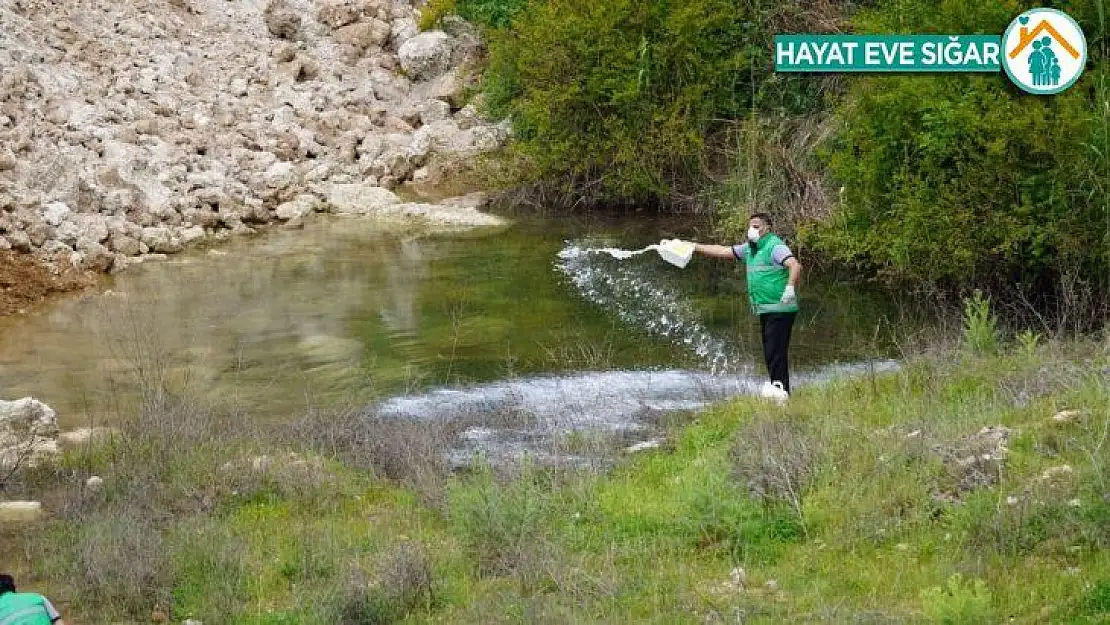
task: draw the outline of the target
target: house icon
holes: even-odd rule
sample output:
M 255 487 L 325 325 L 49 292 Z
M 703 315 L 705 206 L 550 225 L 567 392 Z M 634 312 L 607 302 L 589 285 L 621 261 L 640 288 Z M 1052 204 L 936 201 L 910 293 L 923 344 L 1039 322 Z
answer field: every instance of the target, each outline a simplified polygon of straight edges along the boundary
M 1012 81 L 1022 90 L 1035 95 L 1050 95 L 1060 93 L 1074 84 L 1082 73 L 1087 59 L 1087 41 L 1079 24 L 1064 12 L 1050 8 L 1030 9 L 1012 21 L 1003 35 L 1004 53 L 1001 59 L 1002 68 Z
M 1059 32 L 1055 27 L 1046 20 L 1041 20 L 1039 24 L 1031 31 L 1027 26 L 1022 26 L 1019 32 L 1019 43 L 1009 54 L 1009 59 L 1015 59 L 1034 41 L 1043 33 L 1046 33 L 1054 39 L 1069 54 L 1076 60 L 1081 59 L 1081 53 L 1069 42 Z

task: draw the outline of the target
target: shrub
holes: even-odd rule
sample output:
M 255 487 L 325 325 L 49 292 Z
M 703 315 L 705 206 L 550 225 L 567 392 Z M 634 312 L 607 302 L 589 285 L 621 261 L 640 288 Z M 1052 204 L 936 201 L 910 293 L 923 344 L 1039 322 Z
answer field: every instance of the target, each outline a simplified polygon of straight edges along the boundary
M 368 579 L 361 569 L 353 567 L 347 587 L 341 595 L 335 608 L 334 622 L 353 625 L 374 625 L 398 622 L 417 609 L 431 606 L 435 598 L 434 577 L 430 560 L 424 546 L 408 543 L 403 543 L 384 554 L 372 578 Z
M 717 0 L 695 0 L 677 5 L 663 0 L 596 2 L 577 0 L 534 2 L 513 21 L 513 28 L 493 33 L 490 42 L 490 67 L 484 84 L 487 102 L 495 116 L 511 115 L 516 133 L 513 156 L 529 164 L 517 175 L 535 180 L 556 178 L 567 182 L 562 191 L 572 199 L 589 195 L 590 200 L 666 200 L 682 190 L 690 190 L 702 174 L 707 142 L 728 120 L 743 117 L 757 97 L 778 103 L 790 102 L 794 79 L 780 78 L 768 92 L 759 89 L 771 73 L 769 16 L 781 14 L 781 6 L 760 10 L 749 4 Z
M 421 31 L 433 29 L 440 23 L 443 17 L 457 12 L 457 6 L 455 0 L 430 0 L 421 10 L 418 25 Z
M 438 507 L 442 502 L 445 480 L 450 470 L 446 452 L 465 425 L 460 421 L 418 421 L 378 416 L 362 410 L 313 411 L 290 426 L 288 436 L 291 443 L 303 445 L 313 452 L 338 460 L 354 468 L 372 470 L 377 476 L 402 483 L 412 488 L 429 504 Z
M 1107 294 L 1110 256 L 1104 225 L 1108 205 L 1106 138 L 1108 121 L 1105 46 L 1105 25 L 1096 17 L 1093 2 L 1074 2 L 1074 13 L 1090 37 L 1091 67 L 1071 90 L 1050 98 L 1029 97 L 1000 76 L 935 75 L 855 79 L 836 111 L 840 130 L 824 152 L 835 184 L 844 188 L 842 201 L 832 221 L 806 229 L 806 241 L 831 256 L 876 272 L 890 283 L 926 283 L 953 289 L 973 285 L 1010 290 L 1028 296 L 1035 306 L 1076 315 L 1090 294 Z M 859 29 L 872 32 L 1002 32 L 1018 8 L 1008 3 L 983 3 L 972 0 L 945 0 L 941 2 L 881 2 L 855 19 Z
M 1110 580 L 1103 579 L 1095 583 L 1089 588 L 1080 601 L 1080 609 L 1082 613 L 1094 616 L 1104 616 L 1110 613 Z
M 60 531 L 46 538 L 53 544 L 43 548 L 52 552 L 52 565 L 63 571 L 75 602 L 92 608 L 91 613 L 105 615 L 127 615 L 146 620 L 156 605 L 168 606 L 172 579 L 172 564 L 161 533 L 149 519 L 120 515 L 97 515 L 88 517 L 79 529 L 54 528 Z
M 1037 333 L 1030 330 L 1024 330 L 1016 335 L 1016 339 L 1018 347 L 1018 351 L 1026 360 L 1031 360 L 1035 355 L 1043 337 L 1040 333 Z
M 421 30 L 427 30 L 438 26 L 444 17 L 451 14 L 456 14 L 471 22 L 492 28 L 504 28 L 508 26 L 516 15 L 526 8 L 528 0 L 430 0 L 421 11 L 419 26 Z
M 816 476 L 824 459 L 825 445 L 800 425 L 765 417 L 758 418 L 738 431 L 732 454 L 733 471 L 735 476 L 745 483 L 753 496 L 768 502 L 786 503 L 800 511 L 803 493 Z
M 735 562 L 743 562 L 752 565 L 766 565 L 775 561 L 786 545 L 802 541 L 807 533 L 797 509 L 786 503 L 759 503 L 751 501 L 739 488 L 723 488 L 719 485 L 704 485 L 691 493 L 688 507 L 684 512 L 680 527 L 698 548 L 711 550 L 722 549 Z
M 174 578 L 173 599 L 173 615 L 189 615 L 205 622 L 218 622 L 240 612 L 249 600 L 248 583 L 251 577 L 246 565 L 247 556 L 245 543 L 228 528 L 211 519 L 192 519 L 183 523 L 172 533 Z
M 818 147 L 824 144 L 834 129 L 826 114 L 784 118 L 764 116 L 737 123 L 735 128 L 728 131 L 730 149 L 723 154 L 732 168 L 713 196 L 721 218 L 718 229 L 728 239 L 742 239 L 748 227 L 748 216 L 759 211 L 774 215 L 779 234 L 789 234 L 795 224 L 828 218 L 835 201 L 835 194 L 830 191 L 825 166 L 815 154 Z
M 999 334 L 997 327 L 997 317 L 991 312 L 989 299 L 984 297 L 980 291 L 975 291 L 973 297 L 964 299 L 964 321 L 963 325 L 964 343 L 966 347 L 976 354 L 994 354 L 998 352 Z
M 965 580 L 961 574 L 953 574 L 943 587 L 933 587 L 922 592 L 922 600 L 924 611 L 933 622 L 945 625 L 976 625 L 994 621 L 994 613 L 991 604 L 991 593 L 982 579 Z
M 516 572 L 530 554 L 531 544 L 543 538 L 550 513 L 550 499 L 540 486 L 541 472 L 526 468 L 520 477 L 507 484 L 498 484 L 489 468 L 479 470 L 471 483 L 454 486 L 450 493 L 450 516 L 477 561 L 482 574 L 503 574 Z
M 458 14 L 465 19 L 493 28 L 503 28 L 508 27 L 513 19 L 527 7 L 528 0 L 458 0 Z

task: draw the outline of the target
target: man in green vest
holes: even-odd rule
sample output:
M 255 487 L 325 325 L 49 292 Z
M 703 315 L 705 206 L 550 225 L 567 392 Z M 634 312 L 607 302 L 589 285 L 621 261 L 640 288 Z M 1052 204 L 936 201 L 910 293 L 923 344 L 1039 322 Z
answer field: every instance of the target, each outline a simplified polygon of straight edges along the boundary
M 773 224 L 769 215 L 757 212 L 750 217 L 746 243 L 730 246 L 695 244 L 694 252 L 715 258 L 743 261 L 746 265 L 747 289 L 751 309 L 760 319 L 764 357 L 770 380 L 763 388 L 762 394 L 781 403 L 788 398 L 790 391 L 788 353 L 793 324 L 798 308 L 796 289 L 802 266 L 782 240 L 771 231 Z
M 34 593 L 17 593 L 13 577 L 6 574 L 0 574 L 0 625 L 64 625 L 61 616 L 50 602 L 44 596 Z

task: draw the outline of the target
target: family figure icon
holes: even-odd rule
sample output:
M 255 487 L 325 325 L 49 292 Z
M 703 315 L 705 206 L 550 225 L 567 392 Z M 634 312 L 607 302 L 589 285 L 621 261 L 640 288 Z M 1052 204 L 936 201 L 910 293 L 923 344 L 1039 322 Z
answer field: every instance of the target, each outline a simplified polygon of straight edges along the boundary
M 1032 43 L 1034 50 L 1029 58 L 1030 71 L 1034 85 L 1041 86 L 1059 86 L 1061 73 L 1059 60 L 1051 47 L 1051 37 L 1047 36 Z

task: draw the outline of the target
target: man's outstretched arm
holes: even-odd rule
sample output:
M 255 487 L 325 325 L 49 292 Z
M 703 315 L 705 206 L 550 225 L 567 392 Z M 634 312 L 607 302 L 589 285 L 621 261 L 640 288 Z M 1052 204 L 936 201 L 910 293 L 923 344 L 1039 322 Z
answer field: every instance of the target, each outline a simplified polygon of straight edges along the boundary
M 801 263 L 794 257 L 789 257 L 784 262 L 784 266 L 789 270 L 788 285 L 793 286 L 797 286 L 802 267 Z
M 715 258 L 730 260 L 737 260 L 732 247 L 717 245 L 694 243 L 694 252 L 696 253 Z

